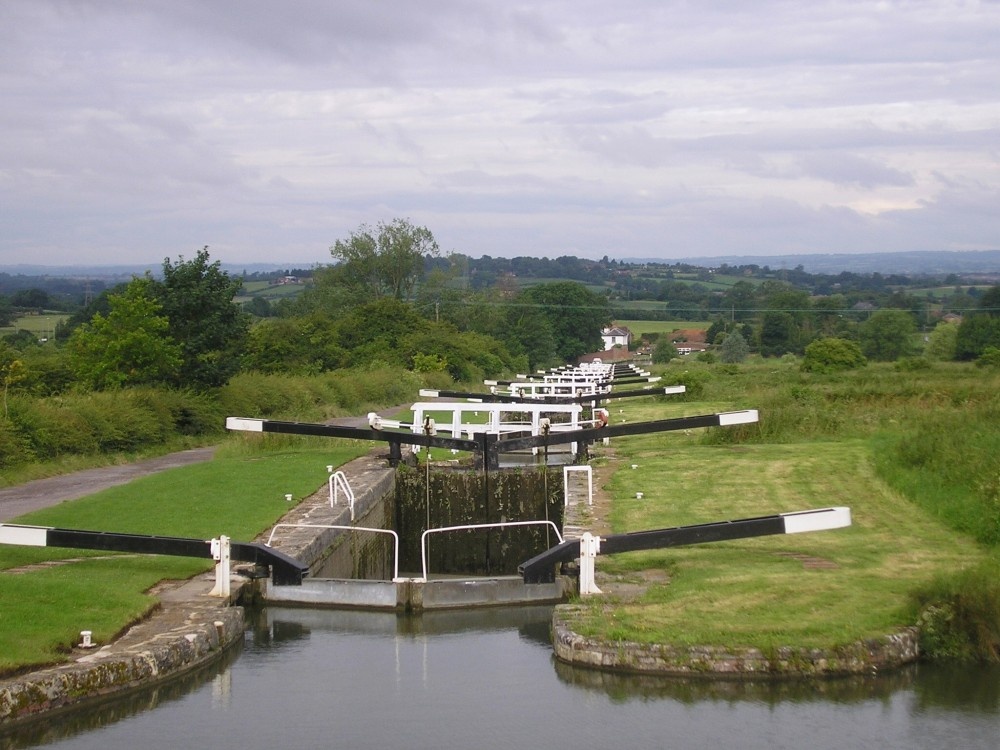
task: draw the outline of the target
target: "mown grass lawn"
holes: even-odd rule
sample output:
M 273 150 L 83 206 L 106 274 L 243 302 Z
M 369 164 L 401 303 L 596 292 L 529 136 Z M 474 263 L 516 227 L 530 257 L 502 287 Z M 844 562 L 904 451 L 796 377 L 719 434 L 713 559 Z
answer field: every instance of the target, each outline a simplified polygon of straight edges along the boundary
M 256 441 L 233 437 L 211 462 L 157 474 L 74 501 L 61 504 L 20 517 L 18 523 L 65 528 L 210 539 L 224 534 L 239 542 L 252 540 L 290 509 L 284 495 L 292 494 L 295 502 L 311 494 L 327 481 L 326 465 L 338 466 L 370 450 L 370 444 L 335 440 L 268 438 Z M 210 569 L 212 561 L 177 557 L 116 554 L 94 551 L 0 545 L 0 673 L 61 661 L 84 628 L 92 631 L 97 642 L 106 642 L 157 606 L 157 599 L 147 591 L 163 580 L 184 579 Z M 271 448 L 245 449 L 252 441 Z M 62 560 L 60 565 L 41 565 Z
M 956 533 L 888 487 L 874 474 L 870 442 L 862 439 L 831 442 L 715 446 L 698 444 L 697 430 L 687 434 L 666 433 L 615 440 L 615 454 L 620 466 L 607 486 L 613 496 L 612 527 L 617 533 L 760 516 L 841 505 L 851 508 L 853 525 L 846 529 L 805 534 L 775 536 L 598 558 L 598 571 L 638 582 L 653 579 L 639 600 L 615 600 L 615 596 L 586 598 L 584 614 L 574 627 L 583 634 L 617 640 L 684 645 L 748 646 L 769 649 L 785 645 L 827 648 L 885 634 L 915 623 L 910 593 L 941 573 L 977 564 L 986 554 L 970 539 Z M 648 402 L 624 407 L 622 416 L 646 411 Z M 670 408 L 693 413 L 687 405 Z

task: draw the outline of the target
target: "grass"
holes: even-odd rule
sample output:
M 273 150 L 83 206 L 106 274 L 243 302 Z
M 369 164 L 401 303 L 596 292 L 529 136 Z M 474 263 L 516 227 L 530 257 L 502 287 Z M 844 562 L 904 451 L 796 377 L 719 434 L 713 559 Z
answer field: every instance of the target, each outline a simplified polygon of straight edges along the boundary
M 16 319 L 12 326 L 0 327 L 0 336 L 24 330 L 29 332 L 40 338 L 45 338 L 53 336 L 57 325 L 68 318 L 68 314 L 60 313 L 42 313 L 22 316 Z
M 768 648 L 792 644 L 813 647 L 831 647 L 890 632 L 907 621 L 910 590 L 940 570 L 960 568 L 983 558 L 968 539 L 948 530 L 927 514 L 916 510 L 875 476 L 865 441 L 806 445 L 702 446 L 666 441 L 651 440 L 620 453 L 626 463 L 639 468 L 617 471 L 609 487 L 616 498 L 611 522 L 617 533 L 842 505 L 852 507 L 853 525 L 850 529 L 794 536 L 779 536 L 616 556 L 599 568 L 626 576 L 649 570 L 666 570 L 671 575 L 669 585 L 653 585 L 639 602 L 617 604 L 611 622 L 605 617 L 604 603 L 593 602 L 588 634 L 596 635 L 613 624 L 620 637 L 627 628 L 629 640 L 683 644 L 738 645 Z
M 679 329 L 708 329 L 711 324 L 707 321 L 657 321 L 624 319 L 615 321 L 615 325 L 626 326 L 636 337 L 649 333 L 669 333 Z
M 697 399 L 660 396 L 610 402 L 611 423 L 655 420 L 749 408 L 760 409 L 759 424 L 615 438 L 612 454 L 595 445 L 596 459 L 619 464 L 607 487 L 613 498 L 611 522 L 618 533 L 840 505 L 851 507 L 854 521 L 849 529 L 791 536 L 777 536 L 600 558 L 598 572 L 646 584 L 639 598 L 606 596 L 585 599 L 577 630 L 612 640 L 774 648 L 781 645 L 835 647 L 892 631 L 933 613 L 943 651 L 968 651 L 945 626 L 952 621 L 975 621 L 996 632 L 998 543 L 978 531 L 1000 521 L 1000 476 L 994 463 L 1000 444 L 1000 373 L 952 363 L 910 373 L 886 363 L 831 377 L 801 373 L 794 358 L 726 366 L 684 361 L 657 368 L 668 378 L 680 377 L 697 388 Z M 31 515 L 30 522 L 59 526 L 211 537 L 251 538 L 285 512 L 284 494 L 307 495 L 325 480 L 325 465 L 339 462 L 329 441 L 247 436 L 229 441 L 212 464 L 176 471 Z M 85 626 L 101 641 L 156 605 L 145 592 L 160 579 L 184 577 L 205 568 L 205 563 L 175 558 L 145 558 L 11 547 L 0 548 L 0 568 L 11 568 L 54 557 L 80 559 L 66 566 L 0 576 L 0 670 L 56 661 Z M 344 445 L 345 457 L 369 447 Z
M 238 541 L 252 540 L 288 511 L 287 493 L 300 500 L 325 484 L 327 464 L 339 465 L 370 450 L 370 444 L 350 441 L 242 436 L 226 442 L 212 462 L 172 470 L 144 478 L 71 502 L 63 503 L 17 518 L 18 523 L 69 528 L 209 539 L 224 534 Z M 156 607 L 156 598 L 145 592 L 162 580 L 184 579 L 211 568 L 211 561 L 161 556 L 121 555 L 93 551 L 0 546 L 0 674 L 60 661 L 83 629 L 93 630 L 95 640 L 105 642 Z M 57 566 L 39 566 L 52 560 L 65 563 Z
M 834 378 L 807 378 L 786 363 L 768 362 L 723 369 L 705 367 L 704 400 L 697 403 L 648 398 L 611 403 L 611 420 L 642 421 L 743 408 L 760 408 L 761 424 L 729 431 L 720 428 L 615 439 L 615 459 L 620 466 L 606 487 L 613 496 L 612 526 L 617 533 L 840 505 L 851 507 L 854 523 L 849 529 L 793 536 L 780 536 L 615 556 L 599 560 L 598 571 L 647 586 L 639 599 L 587 598 L 575 629 L 590 636 L 637 642 L 759 647 L 766 650 L 784 645 L 832 648 L 915 624 L 930 596 L 963 602 L 963 581 L 983 582 L 967 571 L 996 569 L 996 541 L 977 544 L 973 534 L 999 505 L 997 471 L 989 469 L 1000 430 L 996 416 L 997 378 L 959 365 L 906 376 L 888 364 Z M 995 633 L 996 581 L 985 593 L 973 591 L 980 629 Z M 939 492 L 944 469 L 950 470 L 949 492 Z

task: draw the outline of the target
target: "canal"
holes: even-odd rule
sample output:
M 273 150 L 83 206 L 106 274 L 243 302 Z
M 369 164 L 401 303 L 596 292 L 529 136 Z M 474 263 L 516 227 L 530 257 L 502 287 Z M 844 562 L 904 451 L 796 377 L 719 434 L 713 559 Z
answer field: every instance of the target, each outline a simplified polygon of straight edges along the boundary
M 880 677 L 802 683 L 659 679 L 611 675 L 555 663 L 549 642 L 550 607 L 427 613 L 421 616 L 303 609 L 261 610 L 248 625 L 244 643 L 218 664 L 166 686 L 98 707 L 50 718 L 11 735 L 0 735 L 0 748 L 46 747 L 72 749 L 157 748 L 405 748 L 415 750 L 546 748 L 714 748 L 737 746 L 742 750 L 829 749 L 930 750 L 950 746 L 974 750 L 1000 747 L 1000 668 L 916 667 Z

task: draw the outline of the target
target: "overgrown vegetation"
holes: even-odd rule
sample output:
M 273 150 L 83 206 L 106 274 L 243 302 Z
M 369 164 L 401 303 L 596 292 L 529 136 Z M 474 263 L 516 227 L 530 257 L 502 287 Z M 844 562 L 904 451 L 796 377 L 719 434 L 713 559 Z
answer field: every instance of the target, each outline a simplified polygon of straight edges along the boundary
M 743 427 L 637 437 L 613 442 L 621 466 L 612 481 L 615 531 L 630 531 L 837 505 L 851 506 L 855 524 L 850 530 L 618 556 L 599 567 L 628 581 L 660 580 L 666 571 L 670 585 L 652 583 L 638 601 L 587 601 L 590 614 L 581 625 L 585 632 L 614 640 L 756 646 L 765 650 L 790 643 L 830 648 L 918 623 L 922 627 L 924 655 L 934 658 L 996 658 L 1000 637 L 998 565 L 1000 561 L 1000 477 L 996 465 L 1000 436 L 1000 377 L 970 365 L 944 364 L 902 373 L 892 365 L 875 365 L 834 375 L 803 372 L 796 362 L 759 361 L 741 366 L 687 363 L 685 376 L 701 385 L 700 401 L 676 403 L 664 397 L 621 404 L 619 419 L 645 420 L 741 408 L 759 408 L 760 423 Z
M 221 440 L 227 416 L 238 416 L 319 421 L 347 414 L 364 414 L 368 409 L 408 402 L 421 387 L 441 387 L 452 381 L 439 373 L 417 373 L 385 367 L 373 369 L 341 370 L 311 377 L 295 377 L 250 373 L 234 377 L 225 387 L 209 392 L 185 391 L 148 387 L 109 392 L 84 392 L 37 400 L 23 395 L 9 397 L 7 419 L 0 419 L 0 460 L 5 484 L 63 471 L 81 457 L 90 457 L 100 462 L 114 462 L 132 456 Z

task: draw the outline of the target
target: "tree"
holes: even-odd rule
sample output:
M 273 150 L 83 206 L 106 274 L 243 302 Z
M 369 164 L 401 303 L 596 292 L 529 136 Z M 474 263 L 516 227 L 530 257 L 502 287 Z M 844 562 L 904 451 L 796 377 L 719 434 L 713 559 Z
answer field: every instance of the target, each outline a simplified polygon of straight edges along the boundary
M 3 401 L 4 417 L 8 418 L 8 393 L 11 388 L 24 379 L 26 375 L 23 361 L 16 356 L 17 352 L 4 342 L 0 341 L 0 384 L 3 388 Z
M 268 373 L 313 374 L 336 368 L 346 360 L 346 353 L 335 341 L 336 332 L 332 322 L 319 316 L 308 317 L 267 318 L 254 325 L 250 330 L 243 358 L 243 368 Z
M 11 299 L 11 304 L 17 308 L 41 310 L 45 309 L 51 305 L 50 295 L 46 291 L 36 288 L 19 290 L 14 293 Z
M 153 297 L 151 289 L 153 282 L 148 277 L 132 280 L 122 292 L 109 296 L 110 310 L 107 316 L 97 313 L 90 322 L 75 329 L 68 342 L 71 359 L 78 379 L 96 389 L 110 389 L 133 385 L 163 382 L 174 379 L 182 363 L 181 348 L 169 335 L 169 321 L 161 313 L 161 305 Z
M 912 315 L 901 310 L 887 309 L 875 312 L 869 319 L 859 326 L 859 336 L 861 348 L 864 355 L 873 360 L 892 361 L 911 354 L 914 349 L 913 338 L 916 328 Z
M 9 325 L 14 321 L 16 317 L 8 299 L 4 296 L 0 294 L 0 326 L 5 327 Z
M 960 324 L 956 340 L 956 358 L 962 360 L 971 360 L 980 357 L 987 348 L 994 347 L 1000 348 L 1000 284 L 985 291 L 980 300 L 980 309 L 966 316 Z
M 800 369 L 807 372 L 828 373 L 860 368 L 867 363 L 866 359 L 857 343 L 843 338 L 828 337 L 817 339 L 806 346 L 805 353 Z
M 1000 347 L 1000 316 L 994 316 L 984 312 L 977 311 L 963 318 L 956 335 L 956 346 L 955 357 L 960 360 L 972 360 L 977 358 L 989 347 Z
M 656 364 L 662 364 L 667 363 L 672 359 L 677 358 L 679 354 L 677 349 L 669 339 L 669 337 L 661 337 L 657 342 L 652 351 L 652 362 Z
M 381 222 L 373 229 L 364 224 L 346 240 L 338 240 L 330 250 L 332 255 L 340 264 L 336 276 L 341 284 L 362 288 L 373 299 L 389 296 L 399 300 L 408 299 L 424 270 L 425 255 L 439 256 L 439 248 L 431 232 L 423 227 L 416 227 L 406 220 L 396 219 L 388 224 Z
M 532 306 L 541 311 L 551 324 L 555 340 L 555 355 L 562 362 L 574 362 L 584 354 L 600 350 L 602 346 L 601 330 L 611 323 L 611 314 L 606 297 L 590 291 L 584 285 L 574 282 L 555 282 L 532 286 L 524 290 L 517 299 L 517 304 Z
M 954 323 L 943 321 L 938 323 L 929 335 L 925 351 L 926 356 L 930 359 L 940 361 L 949 361 L 955 359 L 959 326 Z
M 742 362 L 750 354 L 750 348 L 747 342 L 739 332 L 735 331 L 726 334 L 718 349 L 718 355 L 721 362 L 731 364 Z
M 760 335 L 760 353 L 764 356 L 780 356 L 787 353 L 800 351 L 799 344 L 800 330 L 796 323 L 793 315 L 787 312 L 779 311 L 768 311 L 763 314 Z
M 224 385 L 239 369 L 241 356 L 247 339 L 250 319 L 233 300 L 242 283 L 221 270 L 219 262 L 209 263 L 208 247 L 204 247 L 193 260 L 185 261 L 181 256 L 175 265 L 168 259 L 163 260 L 163 282 L 154 282 L 154 292 L 169 323 L 169 336 L 181 346 L 182 363 L 175 384 L 199 389 Z

